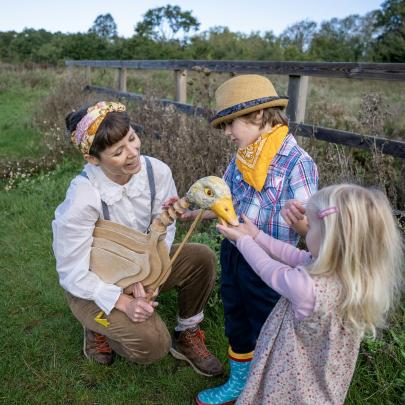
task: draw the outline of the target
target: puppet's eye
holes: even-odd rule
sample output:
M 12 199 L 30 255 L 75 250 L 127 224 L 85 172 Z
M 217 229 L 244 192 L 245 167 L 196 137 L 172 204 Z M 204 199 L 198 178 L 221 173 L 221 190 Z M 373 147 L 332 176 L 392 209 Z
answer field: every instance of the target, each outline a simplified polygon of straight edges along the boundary
M 214 194 L 211 188 L 206 187 L 204 190 L 205 194 L 210 197 L 213 197 Z

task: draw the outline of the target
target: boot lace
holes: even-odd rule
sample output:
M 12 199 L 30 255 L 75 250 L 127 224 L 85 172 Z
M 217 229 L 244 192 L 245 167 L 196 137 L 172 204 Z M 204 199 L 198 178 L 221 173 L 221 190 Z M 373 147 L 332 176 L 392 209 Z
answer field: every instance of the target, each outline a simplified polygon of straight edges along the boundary
M 97 352 L 102 353 L 110 353 L 113 351 L 112 350 L 105 336 L 101 335 L 102 334 L 95 333 L 95 344 Z
M 200 329 L 196 329 L 198 330 L 190 331 L 186 331 L 185 339 L 199 356 L 203 358 L 207 358 L 211 356 L 211 354 L 208 350 L 205 345 L 205 332 Z

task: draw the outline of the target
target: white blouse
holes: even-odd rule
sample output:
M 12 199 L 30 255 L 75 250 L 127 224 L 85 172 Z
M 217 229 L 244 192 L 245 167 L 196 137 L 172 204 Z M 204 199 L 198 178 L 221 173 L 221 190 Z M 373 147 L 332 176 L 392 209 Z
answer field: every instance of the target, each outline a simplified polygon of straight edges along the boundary
M 59 274 L 60 283 L 63 288 L 73 295 L 83 299 L 92 300 L 108 315 L 114 307 L 122 291 L 121 287 L 103 282 L 97 275 L 89 270 L 90 252 L 94 227 L 97 220 L 103 218 L 101 200 L 107 204 L 111 220 L 142 232 L 147 232 L 152 219 L 160 213 L 163 202 L 173 196 L 178 196 L 170 168 L 160 160 L 150 157 L 154 175 L 156 192 L 151 216 L 151 197 L 145 161 L 141 155 L 141 170 L 132 176 L 129 182 L 124 185 L 120 185 L 109 179 L 99 167 L 91 164 L 86 164 L 84 168 L 88 178 L 78 175 L 72 181 L 67 191 L 65 200 L 57 207 L 52 225 L 53 231 L 53 248 L 56 259 L 56 267 Z M 175 234 L 175 224 L 171 224 L 167 230 L 166 241 L 170 250 Z

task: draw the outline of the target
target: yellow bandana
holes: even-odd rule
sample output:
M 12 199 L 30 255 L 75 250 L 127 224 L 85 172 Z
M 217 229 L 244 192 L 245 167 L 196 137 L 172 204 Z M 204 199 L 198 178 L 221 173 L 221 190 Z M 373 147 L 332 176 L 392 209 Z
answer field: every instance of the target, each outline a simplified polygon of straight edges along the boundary
M 236 163 L 239 170 L 242 174 L 244 181 L 246 182 L 260 192 L 264 185 L 268 173 L 268 169 L 273 159 L 279 150 L 285 139 L 288 133 L 288 126 L 284 125 L 277 125 L 268 133 L 260 136 L 256 141 L 245 148 L 241 149 L 238 149 L 236 156 Z

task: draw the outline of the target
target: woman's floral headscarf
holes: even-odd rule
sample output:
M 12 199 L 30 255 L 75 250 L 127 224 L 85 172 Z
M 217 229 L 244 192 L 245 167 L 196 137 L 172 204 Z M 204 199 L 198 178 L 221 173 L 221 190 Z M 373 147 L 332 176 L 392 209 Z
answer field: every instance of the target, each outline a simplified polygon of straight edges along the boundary
M 102 101 L 87 109 L 87 113 L 78 123 L 75 131 L 72 132 L 71 137 L 72 143 L 84 154 L 88 154 L 94 139 L 94 137 L 101 123 L 109 112 L 123 112 L 127 109 L 124 105 L 118 102 L 108 102 Z

